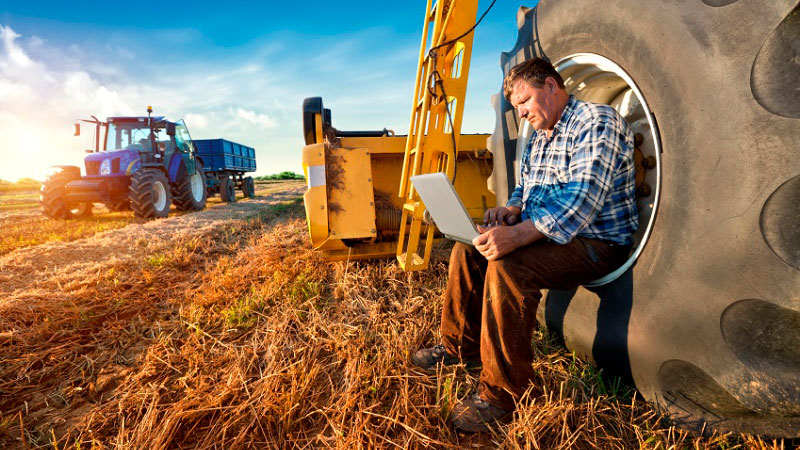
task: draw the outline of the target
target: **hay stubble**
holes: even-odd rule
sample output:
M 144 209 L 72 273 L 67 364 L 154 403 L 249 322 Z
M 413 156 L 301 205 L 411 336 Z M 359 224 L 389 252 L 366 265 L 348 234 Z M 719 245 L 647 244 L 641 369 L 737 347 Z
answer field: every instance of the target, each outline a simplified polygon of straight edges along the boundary
M 129 245 L 127 257 L 99 257 L 95 265 L 75 266 L 70 273 L 59 273 L 57 265 L 47 266 L 53 276 L 24 281 L 7 279 L 6 298 L 0 304 L 0 448 L 78 448 L 160 449 L 317 448 L 345 449 L 460 448 L 554 449 L 559 448 L 781 448 L 749 436 L 692 437 L 669 426 L 630 391 L 598 392 L 599 377 L 586 376 L 585 364 L 546 342 L 537 346 L 539 379 L 512 423 L 494 435 L 459 435 L 444 423 L 451 405 L 470 391 L 477 375 L 455 367 L 433 376 L 414 371 L 407 362 L 410 351 L 435 342 L 446 272 L 447 247 L 438 249 L 429 272 L 405 274 L 392 262 L 326 263 L 309 247 L 301 203 L 274 204 L 256 218 L 232 219 L 166 240 L 151 239 L 146 246 Z M 31 275 L 41 265 L 29 260 Z

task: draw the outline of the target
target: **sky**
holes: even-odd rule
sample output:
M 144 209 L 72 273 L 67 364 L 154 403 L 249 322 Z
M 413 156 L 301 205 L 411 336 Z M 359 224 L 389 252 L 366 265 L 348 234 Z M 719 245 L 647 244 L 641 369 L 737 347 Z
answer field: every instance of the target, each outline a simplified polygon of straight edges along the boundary
M 78 119 L 126 115 L 145 116 L 147 106 L 171 120 L 184 119 L 193 139 L 223 138 L 256 148 L 258 175 L 290 171 L 302 173 L 301 154 L 303 143 L 301 106 L 304 98 L 319 96 L 332 112 L 333 127 L 343 130 L 376 130 L 388 128 L 405 135 L 408 126 L 426 2 L 421 0 L 393 3 L 391 8 L 365 1 L 241 2 L 81 2 L 0 0 L 0 179 L 12 181 L 25 177 L 43 179 L 50 165 L 83 165 L 84 150 L 92 147 L 92 127 L 84 126 L 80 137 L 73 136 L 73 125 Z M 498 0 L 476 31 L 462 133 L 491 133 L 495 122 L 490 99 L 501 87 L 500 52 L 511 50 L 517 38 L 516 13 L 521 5 L 533 6 L 536 1 Z M 479 0 L 479 17 L 492 1 Z

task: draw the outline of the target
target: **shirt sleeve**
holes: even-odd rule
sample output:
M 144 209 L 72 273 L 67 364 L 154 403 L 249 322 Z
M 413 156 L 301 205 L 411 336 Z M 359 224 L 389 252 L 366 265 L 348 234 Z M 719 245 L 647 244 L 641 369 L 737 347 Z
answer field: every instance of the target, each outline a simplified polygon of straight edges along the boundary
M 530 154 L 532 143 L 533 145 L 533 137 L 531 137 L 526 147 L 522 160 L 519 165 L 520 171 L 516 185 L 514 190 L 511 194 L 506 204 L 506 208 L 513 207 L 523 208 L 524 200 L 523 202 L 524 186 L 524 177 L 522 173 L 522 167 L 526 164 Z
M 517 207 L 522 209 L 523 205 L 522 197 L 523 195 L 523 188 L 520 182 L 518 182 L 515 188 L 506 204 L 506 208 L 513 207 Z
M 614 175 L 619 157 L 626 144 L 626 134 L 621 121 L 607 121 L 600 117 L 588 122 L 577 132 L 573 145 L 573 152 L 569 163 L 567 183 L 559 186 L 556 193 L 545 204 L 530 211 L 529 216 L 538 230 L 555 242 L 562 244 L 568 243 L 584 228 L 593 222 L 598 213 L 602 208 L 609 192 L 612 188 Z

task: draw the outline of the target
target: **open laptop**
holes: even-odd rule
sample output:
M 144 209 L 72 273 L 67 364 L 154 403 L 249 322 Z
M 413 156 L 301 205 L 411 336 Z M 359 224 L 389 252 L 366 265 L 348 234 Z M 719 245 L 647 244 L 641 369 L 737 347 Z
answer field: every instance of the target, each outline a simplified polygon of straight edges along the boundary
M 472 245 L 472 240 L 480 234 L 449 179 L 443 172 L 412 176 L 411 181 L 434 221 L 435 225 L 447 238 Z

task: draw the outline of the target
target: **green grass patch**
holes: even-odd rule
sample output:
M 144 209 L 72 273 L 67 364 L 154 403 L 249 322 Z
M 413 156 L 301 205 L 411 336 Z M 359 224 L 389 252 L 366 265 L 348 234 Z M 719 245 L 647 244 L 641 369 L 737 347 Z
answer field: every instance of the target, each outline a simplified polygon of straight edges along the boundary
M 304 302 L 318 296 L 322 293 L 323 287 L 322 283 L 314 279 L 312 274 L 308 273 L 301 273 L 289 284 L 288 288 L 287 297 L 296 302 Z
M 254 177 L 254 180 L 303 180 L 305 179 L 304 175 L 300 174 L 290 171 L 284 171 L 276 174 Z
M 158 268 L 163 266 L 167 262 L 167 258 L 165 254 L 161 253 L 152 255 L 146 259 L 146 264 L 153 268 Z
M 236 299 L 232 305 L 222 311 L 222 315 L 225 321 L 226 326 L 236 328 L 249 328 L 255 325 L 257 321 L 257 313 L 263 306 L 263 299 L 250 296 Z

